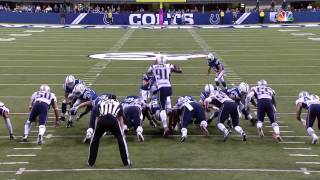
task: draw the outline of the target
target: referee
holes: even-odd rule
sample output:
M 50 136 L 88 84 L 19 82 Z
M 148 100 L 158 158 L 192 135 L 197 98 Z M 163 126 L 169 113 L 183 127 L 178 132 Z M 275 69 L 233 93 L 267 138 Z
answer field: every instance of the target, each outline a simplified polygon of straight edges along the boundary
M 129 155 L 126 141 L 121 126 L 122 128 L 124 124 L 123 119 L 123 110 L 121 105 L 119 101 L 112 99 L 109 99 L 102 101 L 99 106 L 99 110 L 97 113 L 97 117 L 96 126 L 93 137 L 90 144 L 89 151 L 89 158 L 87 162 L 88 166 L 93 166 L 95 163 L 98 152 L 99 145 L 100 139 L 105 132 L 109 131 L 117 138 L 121 157 L 124 166 L 130 166 L 131 164 L 129 159 Z

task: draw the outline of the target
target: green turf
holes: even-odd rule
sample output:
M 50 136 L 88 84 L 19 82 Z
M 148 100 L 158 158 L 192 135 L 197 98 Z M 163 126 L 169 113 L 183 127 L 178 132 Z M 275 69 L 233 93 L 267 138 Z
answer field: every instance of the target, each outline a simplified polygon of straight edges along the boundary
M 280 130 L 295 132 L 282 133 L 285 141 L 300 141 L 306 144 L 277 144 L 272 137 L 271 127 L 264 127 L 266 136 L 263 140 L 257 137 L 256 129 L 243 119 L 241 124 L 247 132 L 249 141 L 243 142 L 235 134 L 226 142 L 222 142 L 222 136 L 212 123 L 209 128 L 211 137 L 189 137 L 185 143 L 180 143 L 178 136 L 162 139 L 160 129 L 151 129 L 146 121 L 144 127 L 145 143 L 138 143 L 133 131 L 127 138 L 131 158 L 134 164 L 132 168 L 190 168 L 299 170 L 303 168 L 320 172 L 320 165 L 304 165 L 296 164 L 297 161 L 320 161 L 320 157 L 291 157 L 287 154 L 319 154 L 319 145 L 311 145 L 305 131 L 292 114 L 295 110 L 295 98 L 300 90 L 307 90 L 319 94 L 319 61 L 319 42 L 309 40 L 304 36 L 294 36 L 289 32 L 280 32 L 276 29 L 220 29 L 202 30 L 193 30 L 221 57 L 226 66 L 227 75 L 232 71 L 244 81 L 254 85 L 258 79 L 266 79 L 277 92 L 278 116 L 282 126 L 289 126 Z M 62 84 L 66 75 L 71 74 L 83 79 L 90 69 L 98 62 L 87 57 L 91 54 L 109 51 L 128 30 L 70 29 L 47 29 L 43 32 L 26 37 L 17 37 L 15 42 L 0 42 L 0 98 L 10 109 L 15 133 L 19 139 L 23 132 L 23 125 L 28 115 L 15 113 L 28 113 L 29 96 L 36 91 L 41 83 L 48 83 L 61 101 L 63 93 Z M 55 172 L 26 172 L 19 176 L 12 172 L 1 172 L 2 171 L 17 171 L 20 167 L 28 170 L 43 169 L 84 169 L 89 147 L 81 143 L 87 123 L 88 115 L 76 123 L 74 128 L 67 129 L 64 124 L 58 129 L 48 128 L 55 137 L 46 140 L 41 150 L 13 150 L 14 147 L 37 147 L 33 144 L 20 144 L 18 140 L 10 142 L 6 136 L 7 132 L 4 125 L 0 126 L 0 162 L 17 161 L 29 161 L 28 165 L 0 165 L 1 179 L 150 179 L 295 179 L 319 179 L 320 173 L 306 175 L 301 172 L 290 173 L 286 172 L 251 172 L 219 171 L 132 171 L 111 172 L 107 171 Z M 118 51 L 125 52 L 147 51 L 160 52 L 202 52 L 203 50 L 187 30 L 135 30 L 132 35 Z M 146 71 L 151 62 L 135 61 L 111 61 L 94 82 L 92 88 L 98 92 L 114 92 L 120 97 L 139 93 L 139 87 L 142 73 Z M 173 100 L 180 95 L 193 95 L 197 98 L 207 80 L 207 65 L 205 59 L 195 59 L 188 61 L 176 61 L 172 62 L 182 67 L 183 74 L 172 74 L 173 91 Z M 122 168 L 115 138 L 103 138 L 95 169 L 114 168 Z M 21 33 L 26 29 L 15 29 L 0 29 L 0 39 L 11 33 Z M 299 28 L 300 32 L 313 33 L 320 36 L 320 28 Z M 37 154 L 37 157 L 7 157 L 8 154 L 25 154 Z M 312 150 L 284 150 L 283 147 L 312 147 Z M 190 125 L 189 134 L 201 135 L 197 127 Z M 30 141 L 35 140 L 36 133 L 32 132 Z M 234 83 L 227 77 L 228 84 Z M 270 126 L 267 120 L 265 125 Z M 49 126 L 54 124 L 49 122 Z M 37 130 L 34 126 L 32 130 Z

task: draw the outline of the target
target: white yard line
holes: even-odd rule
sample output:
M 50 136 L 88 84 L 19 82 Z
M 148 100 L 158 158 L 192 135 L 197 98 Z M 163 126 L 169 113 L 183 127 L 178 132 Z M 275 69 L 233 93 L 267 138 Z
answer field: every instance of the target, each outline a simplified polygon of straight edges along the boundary
M 285 147 L 282 149 L 287 150 L 312 150 L 312 148 L 308 148 L 294 147 Z
M 320 155 L 310 154 L 289 154 L 289 156 L 298 157 L 317 157 Z
M 16 171 L 16 175 L 20 175 L 24 173 L 22 172 L 24 172 L 26 168 L 19 168 L 17 172 Z
M 305 144 L 305 142 L 293 141 L 284 141 L 279 143 L 283 144 Z
M 12 148 L 15 150 L 40 150 L 43 148 L 39 147 L 29 147 L 25 148 Z
M 307 164 L 316 165 L 320 165 L 320 162 L 296 162 L 296 164 Z
M 29 164 L 29 162 L 0 162 L 0 165 L 11 165 L 24 164 Z
M 41 173 L 48 172 L 93 172 L 97 171 L 98 172 L 107 171 L 111 172 L 126 171 L 153 171 L 174 172 L 187 172 L 206 171 L 211 172 L 209 171 L 216 172 L 258 172 L 263 173 L 267 172 L 272 173 L 270 172 L 279 173 L 304 173 L 305 171 L 306 170 L 296 169 L 240 169 L 236 168 L 232 169 L 232 168 L 228 169 L 220 168 L 124 168 L 104 169 L 89 168 L 87 169 L 25 169 L 24 168 L 23 173 L 36 173 L 43 172 Z M 316 170 L 311 170 L 307 172 L 314 173 L 320 173 L 320 171 Z
M 38 155 L 34 154 L 10 154 L 12 155 L 7 155 L 7 157 L 35 157 Z

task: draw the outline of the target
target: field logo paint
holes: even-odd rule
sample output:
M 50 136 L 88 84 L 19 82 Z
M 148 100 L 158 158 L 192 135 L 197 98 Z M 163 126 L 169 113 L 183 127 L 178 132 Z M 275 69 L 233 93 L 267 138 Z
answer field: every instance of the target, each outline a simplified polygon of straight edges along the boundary
M 140 61 L 152 61 L 156 60 L 156 56 L 160 55 L 158 54 L 160 53 L 150 52 L 125 52 L 123 53 L 105 53 L 89 55 L 89 57 L 93 59 L 106 60 L 121 60 Z M 181 53 L 177 54 L 160 54 L 166 56 L 168 60 L 187 60 L 195 58 L 202 58 L 207 56 L 207 54 L 201 53 L 194 53 L 196 54 L 190 53 Z

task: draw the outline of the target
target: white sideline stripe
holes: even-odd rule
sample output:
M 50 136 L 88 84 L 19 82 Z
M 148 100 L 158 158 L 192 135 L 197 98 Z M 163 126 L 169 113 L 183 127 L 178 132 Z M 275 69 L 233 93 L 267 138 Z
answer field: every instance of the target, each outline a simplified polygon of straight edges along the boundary
M 79 24 L 83 18 L 88 14 L 86 13 L 80 13 L 80 16 L 79 14 L 75 20 L 74 18 L 74 21 L 70 24 Z
M 221 172 L 225 171 L 236 172 L 275 172 L 284 173 L 282 172 L 291 173 L 303 173 L 306 171 L 299 169 L 235 169 L 212 168 L 130 168 L 100 169 L 91 168 L 89 169 L 27 169 L 23 170 L 24 173 L 28 173 L 47 172 L 83 172 L 92 171 L 90 172 L 99 171 L 127 171 L 166 171 L 164 172 L 173 171 L 212 171 Z M 307 172 L 314 173 L 320 173 L 320 171 L 316 170 L 311 170 Z M 7 173 L 9 171 L 0 171 L 1 172 Z
M 27 148 L 12 148 L 15 150 L 40 150 L 43 148 L 39 147 L 31 147 Z
M 308 154 L 289 154 L 289 156 L 298 157 L 316 157 L 320 155 Z
M 289 150 L 312 150 L 312 148 L 295 148 L 285 147 L 282 149 Z
M 0 162 L 0 165 L 10 165 L 23 164 L 29 164 L 29 162 Z
M 34 157 L 38 155 L 35 154 L 13 154 L 11 155 L 7 155 L 7 157 Z
M 17 172 L 16 171 L 16 175 L 20 175 L 24 173 L 23 172 L 27 169 L 25 168 L 19 168 Z
M 296 164 L 307 164 L 320 165 L 320 162 L 296 162 Z
M 278 143 L 287 144 L 305 144 L 305 142 L 289 141 L 282 141 L 284 142 L 280 142 Z
M 293 29 L 280 29 L 277 31 L 282 32 L 294 32 L 299 31 L 301 30 Z
M 306 169 L 308 168 L 300 168 L 303 172 L 304 174 L 309 175 L 310 175 L 310 172 Z

